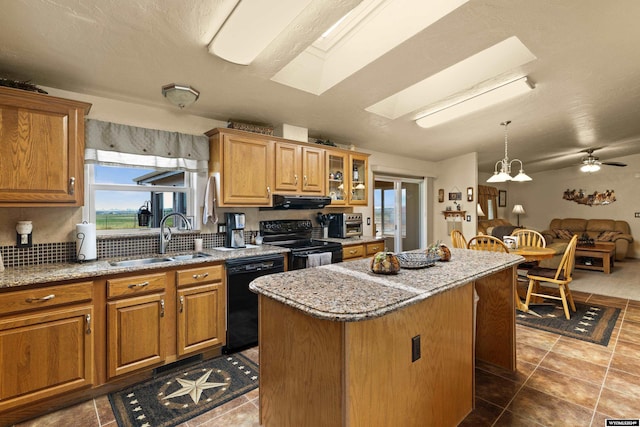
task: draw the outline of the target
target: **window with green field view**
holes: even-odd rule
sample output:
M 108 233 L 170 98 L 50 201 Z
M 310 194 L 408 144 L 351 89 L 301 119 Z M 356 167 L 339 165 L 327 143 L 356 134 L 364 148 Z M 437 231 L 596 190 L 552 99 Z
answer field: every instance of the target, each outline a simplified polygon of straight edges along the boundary
M 85 166 L 87 183 L 87 190 L 85 207 L 89 207 L 89 222 L 95 222 L 97 230 L 124 230 L 158 228 L 163 216 L 174 211 L 188 215 L 188 205 L 192 187 L 191 183 L 195 182 L 195 174 L 182 171 L 163 171 L 159 170 L 89 164 Z M 170 217 L 165 224 L 171 227 L 185 228 L 184 220 L 174 217 Z

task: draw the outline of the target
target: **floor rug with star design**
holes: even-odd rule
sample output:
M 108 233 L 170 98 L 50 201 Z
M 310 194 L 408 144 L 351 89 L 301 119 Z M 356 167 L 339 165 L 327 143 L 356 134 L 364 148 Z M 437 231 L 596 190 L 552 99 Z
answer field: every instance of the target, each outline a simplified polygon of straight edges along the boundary
M 142 383 L 137 384 L 118 392 L 109 394 L 109 399 L 119 427 L 170 427 L 175 426 L 212 409 L 258 387 L 258 366 L 252 361 L 240 354 L 231 354 L 166 371 Z
M 516 311 L 516 323 L 526 326 L 559 334 L 565 336 L 602 345 L 607 346 L 621 309 L 575 301 L 576 312 L 570 311 L 571 319 L 566 319 L 561 302 L 545 304 L 531 304 L 530 309 L 537 313 L 540 317 L 527 313 Z

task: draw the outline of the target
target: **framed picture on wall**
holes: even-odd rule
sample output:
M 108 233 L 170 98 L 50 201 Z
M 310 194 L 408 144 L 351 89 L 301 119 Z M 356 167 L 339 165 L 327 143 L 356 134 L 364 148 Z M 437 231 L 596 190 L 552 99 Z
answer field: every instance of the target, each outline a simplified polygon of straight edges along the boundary
M 444 201 L 444 189 L 439 189 L 438 192 L 438 202 L 443 203 Z
M 506 190 L 499 190 L 498 202 L 498 206 L 501 207 L 506 207 L 507 203 L 507 194 Z

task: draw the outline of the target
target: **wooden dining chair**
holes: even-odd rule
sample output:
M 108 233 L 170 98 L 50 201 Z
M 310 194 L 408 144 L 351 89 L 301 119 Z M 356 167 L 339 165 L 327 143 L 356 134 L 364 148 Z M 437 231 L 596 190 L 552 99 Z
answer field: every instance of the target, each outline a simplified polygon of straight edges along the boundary
M 459 248 L 466 249 L 467 247 L 467 243 L 466 239 L 463 234 L 459 230 L 455 229 L 451 232 L 451 236 L 452 244 L 453 248 Z
M 562 301 L 565 317 L 570 320 L 569 304 L 572 311 L 576 311 L 575 304 L 568 284 L 572 281 L 572 274 L 575 261 L 575 253 L 578 236 L 574 235 L 570 241 L 565 251 L 561 261 L 557 269 L 553 269 L 538 267 L 529 270 L 527 277 L 529 280 L 529 284 L 525 304 L 528 308 L 532 296 L 553 299 Z M 541 282 L 558 286 L 560 296 L 542 293 L 540 285 Z
M 467 249 L 499 252 L 503 252 L 507 253 L 509 252 L 508 248 L 503 241 L 495 237 L 487 235 L 477 235 L 470 239 L 467 245 Z
M 537 247 L 546 247 L 546 241 L 542 234 L 534 230 L 526 229 L 515 229 L 510 235 L 518 238 L 518 246 Z

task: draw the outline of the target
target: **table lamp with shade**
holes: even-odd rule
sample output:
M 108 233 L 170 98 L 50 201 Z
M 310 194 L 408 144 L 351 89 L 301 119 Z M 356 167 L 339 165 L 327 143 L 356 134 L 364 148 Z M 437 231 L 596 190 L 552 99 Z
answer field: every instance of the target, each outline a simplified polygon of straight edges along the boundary
M 518 204 L 514 205 L 512 212 L 513 213 L 517 215 L 517 226 L 520 226 L 519 221 L 519 216 L 526 213 L 522 205 Z

